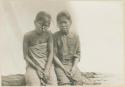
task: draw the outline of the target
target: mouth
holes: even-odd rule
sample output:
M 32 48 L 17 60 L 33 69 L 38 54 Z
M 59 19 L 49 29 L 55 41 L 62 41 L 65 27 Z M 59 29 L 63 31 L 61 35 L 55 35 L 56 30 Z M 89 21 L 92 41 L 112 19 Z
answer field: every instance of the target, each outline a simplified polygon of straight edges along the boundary
M 43 31 L 43 28 L 41 27 L 38 29 L 41 31 Z
M 64 27 L 63 26 L 62 30 L 67 31 L 69 29 Z
M 62 26 L 61 28 L 63 29 L 67 29 L 67 27 Z
M 40 29 L 41 30 L 45 29 L 41 26 Z

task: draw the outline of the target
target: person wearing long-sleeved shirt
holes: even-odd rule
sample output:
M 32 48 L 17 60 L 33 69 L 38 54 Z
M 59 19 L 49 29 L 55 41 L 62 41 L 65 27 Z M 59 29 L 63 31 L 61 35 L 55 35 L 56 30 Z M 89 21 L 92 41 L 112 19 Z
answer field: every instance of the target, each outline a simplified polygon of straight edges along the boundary
M 69 14 L 70 13 L 64 12 L 60 12 L 57 16 L 57 23 L 60 30 L 55 33 L 54 36 L 54 53 L 55 69 L 58 81 L 58 84 L 61 85 L 80 85 L 82 80 L 81 77 L 81 73 L 78 68 L 77 65 L 80 59 L 80 44 L 78 35 L 75 35 L 77 34 L 71 32 L 70 30 L 71 22 L 72 24 L 71 18 Z

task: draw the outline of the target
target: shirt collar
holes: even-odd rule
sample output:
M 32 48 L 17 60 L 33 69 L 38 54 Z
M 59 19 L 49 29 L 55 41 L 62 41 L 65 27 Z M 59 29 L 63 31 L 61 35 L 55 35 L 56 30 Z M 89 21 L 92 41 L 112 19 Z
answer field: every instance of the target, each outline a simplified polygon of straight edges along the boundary
M 69 31 L 70 32 L 66 35 L 64 35 L 64 34 L 60 32 L 62 36 L 65 36 L 69 38 L 73 38 L 73 32 Z

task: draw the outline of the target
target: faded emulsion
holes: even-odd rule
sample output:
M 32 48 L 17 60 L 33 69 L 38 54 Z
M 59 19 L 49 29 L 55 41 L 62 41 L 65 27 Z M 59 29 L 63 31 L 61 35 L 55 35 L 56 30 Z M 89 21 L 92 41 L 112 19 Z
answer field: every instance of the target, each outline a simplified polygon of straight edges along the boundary
M 95 62 L 98 63 L 102 63 L 98 60 L 96 61 L 96 57 L 100 57 L 100 55 L 94 55 L 94 52 L 97 51 L 94 47 L 96 47 L 96 43 L 97 39 L 99 42 L 99 34 L 101 38 L 101 34 L 97 33 L 102 31 L 100 30 L 97 31 L 95 36 L 94 36 L 93 32 L 95 32 L 94 28 L 92 29 L 91 29 L 87 26 L 97 26 L 95 25 L 89 25 L 88 20 L 87 18 L 83 19 L 79 17 L 82 21 L 73 21 L 78 17 L 77 15 L 75 19 L 74 13 L 73 15 L 71 10 L 70 12 L 69 9 L 74 10 L 76 9 L 70 9 L 69 2 L 68 4 L 60 5 L 61 10 L 57 8 L 59 7 L 52 7 L 55 8 L 53 9 L 49 8 L 56 4 L 50 4 L 48 0 L 44 5 L 42 4 L 45 7 L 46 3 L 51 6 L 47 8 L 49 10 L 42 10 L 40 6 L 41 4 L 39 4 L 38 8 L 40 8 L 38 11 L 37 6 L 38 3 L 36 4 L 31 3 L 30 7 L 37 7 L 33 9 L 27 6 L 27 9 L 29 9 L 32 11 L 28 14 L 22 13 L 29 16 L 33 11 L 34 16 L 32 20 L 31 21 L 30 16 L 28 21 L 29 21 L 33 24 L 32 29 L 26 30 L 25 34 L 23 35 L 22 34 L 25 32 L 18 31 L 16 28 L 18 28 L 18 22 L 17 24 L 14 20 L 12 24 L 16 23 L 17 25 L 13 27 L 16 30 L 18 37 L 15 39 L 19 39 L 21 35 L 23 36 L 23 40 L 21 44 L 22 48 L 23 57 L 24 58 L 20 57 L 26 62 L 25 73 L 21 73 L 6 75 L 2 75 L 1 80 L 1 85 L 4 86 L 73 86 L 94 85 L 100 85 L 104 84 L 109 81 L 107 80 L 113 77 L 113 74 L 109 75 L 109 73 L 98 72 L 96 72 L 101 69 L 99 67 L 98 69 L 99 64 L 95 65 L 96 68 L 97 66 L 97 71 L 96 70 L 96 69 L 90 66 L 94 64 Z M 84 61 L 84 57 L 86 56 L 85 61 L 80 64 L 85 63 L 87 66 L 88 61 L 86 62 L 87 58 L 88 58 L 89 62 L 88 67 L 88 71 L 84 70 L 85 69 L 81 70 L 78 64 L 80 63 L 82 57 Z M 87 46 L 83 48 L 83 44 L 81 44 L 84 38 L 80 38 L 79 34 L 82 33 L 89 38 L 85 38 L 87 43 L 87 39 L 88 41 Z M 78 31 L 79 33 L 77 33 L 77 27 L 80 22 L 82 23 L 83 22 L 85 27 L 82 27 L 85 28 L 89 28 L 87 29 L 82 31 L 82 28 Z M 8 7 L 8 9 L 12 10 L 8 5 L 10 4 L 8 2 L 6 5 L 4 1 L 4 7 Z M 81 56 L 83 52 L 80 51 L 84 49 L 86 50 L 84 50 L 86 54 L 87 55 L 81 57 Z M 13 17 L 9 19 L 13 20 L 15 14 L 9 13 L 14 16 Z M 89 8 L 87 8 L 88 10 L 87 12 L 90 14 L 94 11 L 91 11 L 89 13 Z M 18 21 L 22 17 L 23 19 L 23 15 L 21 15 L 19 19 L 18 19 L 18 15 L 17 17 Z M 84 16 L 85 16 L 89 15 L 87 13 L 86 14 L 80 14 Z M 21 6 L 25 3 L 23 2 L 20 4 Z M 19 7 L 14 9 L 20 9 L 20 6 Z M 93 39 L 93 37 L 95 37 L 97 36 L 98 37 Z M 37 9 L 37 13 L 34 9 Z M 52 10 L 58 10 L 57 12 Z M 74 25 L 77 22 L 77 26 Z M 19 32 L 21 32 L 19 36 L 18 34 Z M 97 48 L 98 50 L 99 48 L 100 44 Z M 28 17 L 25 21 L 27 22 Z M 14 1 L 13 3 L 13 8 L 14 6 Z M 64 7 L 68 9 L 62 9 L 64 8 Z M 100 50 L 100 54 L 101 52 L 103 50 Z M 89 2 L 89 4 L 93 4 L 91 3 Z M 55 3 L 56 1 L 52 2 Z M 15 13 L 18 14 L 18 10 L 17 13 Z M 19 23 L 21 23 L 20 20 Z M 99 52 L 96 53 L 99 54 Z M 95 71 L 91 71 L 94 70 L 95 69 Z M 28 2 L 30 1 L 25 1 Z M 57 2 L 60 3 L 62 2 Z M 90 35 L 92 34 L 93 36 Z M 101 40 L 100 43 L 101 44 Z

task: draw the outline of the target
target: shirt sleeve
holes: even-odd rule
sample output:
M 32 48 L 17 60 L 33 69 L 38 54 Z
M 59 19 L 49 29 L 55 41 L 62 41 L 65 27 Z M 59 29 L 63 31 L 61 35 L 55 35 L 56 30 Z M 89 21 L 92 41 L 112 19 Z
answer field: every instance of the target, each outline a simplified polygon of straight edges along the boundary
M 80 41 L 78 36 L 77 35 L 76 42 L 76 48 L 74 56 L 74 58 L 78 58 L 80 61 Z

